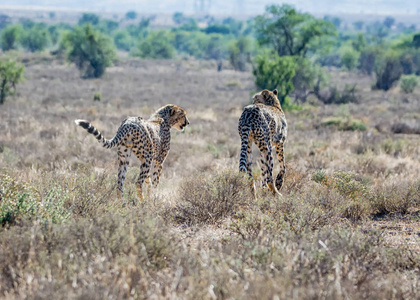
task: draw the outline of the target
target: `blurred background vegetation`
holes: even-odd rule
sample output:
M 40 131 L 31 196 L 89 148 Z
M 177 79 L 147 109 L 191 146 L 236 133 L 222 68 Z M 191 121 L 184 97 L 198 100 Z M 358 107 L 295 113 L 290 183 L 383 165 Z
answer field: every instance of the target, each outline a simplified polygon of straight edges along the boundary
M 361 20 L 350 22 L 333 15 L 326 15 L 322 18 L 298 11 L 291 5 L 268 5 L 263 14 L 248 19 L 228 17 L 219 17 L 202 14 L 187 15 L 181 12 L 172 13 L 170 25 L 164 26 L 157 21 L 155 15 L 145 16 L 133 10 L 119 16 L 115 14 L 111 20 L 94 13 L 82 13 L 74 24 L 59 22 L 54 12 L 50 12 L 43 23 L 26 18 L 15 20 L 4 14 L 0 19 L 0 45 L 3 52 L 12 56 L 20 51 L 31 52 L 49 52 L 61 59 L 66 59 L 77 66 L 83 78 L 97 78 L 102 76 L 109 65 L 119 57 L 130 56 L 146 59 L 183 59 L 216 60 L 219 72 L 226 67 L 243 72 L 253 71 L 257 88 L 279 88 L 281 101 L 285 108 L 292 107 L 289 97 L 293 97 L 297 105 L 307 101 L 308 95 L 314 95 L 323 103 L 344 103 L 357 101 L 357 87 L 340 90 L 330 84 L 324 68 L 339 68 L 352 72 L 361 72 L 372 76 L 372 89 L 387 90 L 399 83 L 404 93 L 411 93 L 417 84 L 417 77 L 420 73 L 420 34 L 416 29 L 416 25 L 397 22 L 393 16 L 384 16 L 382 21 Z

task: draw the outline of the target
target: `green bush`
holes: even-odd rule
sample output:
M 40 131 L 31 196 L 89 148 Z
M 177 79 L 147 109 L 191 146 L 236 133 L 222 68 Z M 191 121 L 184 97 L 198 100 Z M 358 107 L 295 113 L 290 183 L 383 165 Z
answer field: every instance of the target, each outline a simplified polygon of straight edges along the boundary
M 408 48 L 403 51 L 399 57 L 399 60 L 402 68 L 405 75 L 412 74 L 420 74 L 420 50 L 416 49 Z
M 362 33 L 358 33 L 355 39 L 354 38 L 351 44 L 354 50 L 359 52 L 359 53 L 363 51 L 367 48 L 368 43 L 367 42 L 364 34 Z
M 376 79 L 375 88 L 387 91 L 393 86 L 396 81 L 398 81 L 403 72 L 403 70 L 397 55 L 393 53 L 389 53 L 382 57 L 376 57 L 375 62 L 375 67 L 374 67 L 376 75 Z
M 133 45 L 133 40 L 129 33 L 125 30 L 122 30 L 115 33 L 114 38 L 114 43 L 115 45 L 119 50 L 130 51 L 130 50 Z
M 137 12 L 133 11 L 128 11 L 125 15 L 126 19 L 131 20 L 133 20 L 137 18 Z
M 81 72 L 83 77 L 88 78 L 96 77 L 95 78 L 101 77 L 104 74 L 107 67 L 111 65 L 116 56 L 115 46 L 114 45 L 109 37 L 93 29 L 92 25 L 88 24 L 82 27 L 75 27 L 74 31 L 67 33 L 64 37 L 62 42 L 65 48 L 68 50 L 67 57 L 69 61 L 74 62 Z
M 418 77 L 414 74 L 410 74 L 412 75 L 402 75 L 400 79 L 400 86 L 404 93 L 413 93 L 414 90 L 418 83 Z
M 60 29 L 58 25 L 51 25 L 53 26 L 49 26 L 48 29 L 50 40 L 52 44 L 52 45 L 56 45 L 58 42 L 60 38 Z
M 251 38 L 246 36 L 243 36 L 232 42 L 229 48 L 229 60 L 231 64 L 235 70 L 244 71 L 246 70 L 246 63 L 249 63 L 250 61 L 251 54 L 253 50 L 253 42 Z
M 24 66 L 21 64 L 9 59 L 1 59 L 0 62 L 0 105 L 4 103 L 6 99 L 6 97 L 14 94 L 16 90 L 16 84 L 23 80 Z
M 23 32 L 22 26 L 20 25 L 10 25 L 1 31 L 0 40 L 0 45 L 3 51 L 13 50 L 18 48 L 21 36 Z
M 336 35 L 336 29 L 332 23 L 318 19 L 309 14 L 299 12 L 289 4 L 280 5 L 270 5 L 266 6 L 265 15 L 260 15 L 255 18 L 255 28 L 258 40 L 261 45 L 267 45 L 272 49 L 280 56 L 300 56 L 304 57 L 319 50 L 323 39 Z
M 208 59 L 212 59 L 219 60 L 223 58 L 225 54 L 226 50 L 225 49 L 226 39 L 223 35 L 219 34 L 208 34 L 209 38 L 207 46 L 205 50 L 205 58 Z
M 364 73 L 368 75 L 371 75 L 374 70 L 376 57 L 380 54 L 379 53 L 373 49 L 367 49 L 363 51 L 362 51 L 359 58 L 359 63 L 358 68 Z
M 32 186 L 25 182 L 20 182 L 7 175 L 1 175 L 0 178 L 0 225 L 12 224 L 22 218 L 27 219 L 49 220 L 55 223 L 60 223 L 67 219 L 70 215 L 69 211 L 66 209 L 65 204 L 68 199 L 68 195 L 59 186 L 52 187 L 46 195 L 42 198 L 39 192 Z
M 82 17 L 79 19 L 78 24 L 79 25 L 83 25 L 89 23 L 92 25 L 96 25 L 98 24 L 100 19 L 96 14 L 90 13 L 83 13 Z
M 102 101 L 102 96 L 100 92 L 96 92 L 94 95 L 93 100 L 96 101 Z
M 230 30 L 228 26 L 219 24 L 214 24 L 210 25 L 206 28 L 203 30 L 206 34 L 210 34 L 214 33 L 219 34 L 230 34 Z
M 291 106 L 289 95 L 289 93 L 294 89 L 292 80 L 295 75 L 296 65 L 296 61 L 294 57 L 288 56 L 283 56 L 281 57 L 276 54 L 264 54 L 257 57 L 256 62 L 257 63 L 256 67 L 253 71 L 255 78 L 255 83 L 259 89 L 278 90 L 278 98 L 283 108 L 286 109 Z
M 136 25 L 131 24 L 126 27 L 125 29 L 130 35 L 132 37 L 137 39 L 138 38 L 143 38 L 147 36 L 149 30 L 148 29 L 150 23 L 150 19 L 148 18 L 142 18 L 138 24 Z
M 360 97 L 357 93 L 357 85 L 355 84 L 351 86 L 346 84 L 346 85 L 343 91 L 339 91 L 337 87 L 333 86 L 330 87 L 328 92 L 322 93 L 318 90 L 314 91 L 319 100 L 323 102 L 325 104 L 341 104 L 354 103 L 358 103 L 360 99 Z
M 169 59 L 174 57 L 176 53 L 175 47 L 171 44 L 172 40 L 172 36 L 166 31 L 160 30 L 158 31 L 153 31 L 148 34 L 146 38 L 140 41 L 135 52 L 132 55 L 137 56 L 144 58 L 161 59 Z
M 346 69 L 351 70 L 355 69 L 357 66 L 359 60 L 360 54 L 359 52 L 350 47 L 346 47 L 341 50 L 341 58 L 342 64 Z
M 321 122 L 321 126 L 333 126 L 337 128 L 338 130 L 343 131 L 364 131 L 368 130 L 366 125 L 363 121 L 355 119 L 349 118 L 333 117 L 325 119 Z
M 42 51 L 47 48 L 47 47 L 50 42 L 49 32 L 48 31 L 46 27 L 40 24 L 37 24 L 27 30 L 24 31 L 26 32 L 22 35 L 22 39 L 21 42 L 23 47 L 31 52 L 35 52 Z
M 346 200 L 341 202 L 340 206 L 341 216 L 348 219 L 355 221 L 369 217 L 373 212 L 371 202 L 374 198 L 374 194 L 370 186 L 358 175 L 350 172 L 339 171 L 329 176 L 322 174 L 314 174 L 313 179 L 317 182 L 325 186 L 338 192 Z
M 117 21 L 106 19 L 102 19 L 97 26 L 94 27 L 98 29 L 102 32 L 108 35 L 112 35 L 113 32 L 119 27 L 119 23 Z
M 173 43 L 174 47 L 175 47 L 179 54 L 186 54 L 198 58 L 204 58 L 207 49 L 210 41 L 209 35 L 200 32 L 177 31 L 174 36 Z
M 310 92 L 318 93 L 321 86 L 326 83 L 326 77 L 323 71 L 319 66 L 319 65 L 306 58 L 302 57 L 296 57 L 296 62 L 295 75 L 292 80 L 294 88 L 295 100 L 300 100 L 305 102 Z

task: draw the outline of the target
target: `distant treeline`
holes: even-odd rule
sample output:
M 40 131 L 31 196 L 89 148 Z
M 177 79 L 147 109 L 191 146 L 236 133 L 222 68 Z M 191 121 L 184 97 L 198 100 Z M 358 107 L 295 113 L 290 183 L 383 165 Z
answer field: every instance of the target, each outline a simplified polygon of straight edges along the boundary
M 314 94 L 327 104 L 344 101 L 352 89 L 340 92 L 332 91 L 323 97 L 319 90 L 328 82 L 321 67 L 330 67 L 343 68 L 350 71 L 356 70 L 376 77 L 372 88 L 387 90 L 403 75 L 420 75 L 420 35 L 414 25 L 408 26 L 398 23 L 391 17 L 385 17 L 383 21 L 367 22 L 359 21 L 345 25 L 339 17 L 327 16 L 320 20 L 309 14 L 300 12 L 289 5 L 268 5 L 264 14 L 245 21 L 229 18 L 218 20 L 210 16 L 197 17 L 187 16 L 182 13 L 173 13 L 172 20 L 175 26 L 171 28 L 155 29 L 151 27 L 152 19 L 140 18 L 134 10 L 126 13 L 124 20 L 118 21 L 102 18 L 95 14 L 83 13 L 75 27 L 64 23 L 49 25 L 45 23 L 36 23 L 26 18 L 12 25 L 6 15 L 0 18 L 0 46 L 4 52 L 12 50 L 36 52 L 47 50 L 60 57 L 65 57 L 77 65 L 85 77 L 100 77 L 115 58 L 117 50 L 127 52 L 133 56 L 148 59 L 192 58 L 217 60 L 221 69 L 223 61 L 228 61 L 233 69 L 240 71 L 253 71 L 258 86 L 266 88 L 276 88 L 283 92 L 284 102 L 293 91 L 297 100 L 304 101 L 309 94 Z M 51 12 L 50 17 L 55 19 L 55 14 Z M 274 75 L 281 79 L 273 80 Z

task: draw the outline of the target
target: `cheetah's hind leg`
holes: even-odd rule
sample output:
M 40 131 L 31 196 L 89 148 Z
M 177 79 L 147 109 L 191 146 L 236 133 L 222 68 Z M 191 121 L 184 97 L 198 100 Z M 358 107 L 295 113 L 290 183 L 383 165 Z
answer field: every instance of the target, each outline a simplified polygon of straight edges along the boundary
M 137 152 L 136 155 L 139 159 L 141 163 L 140 169 L 140 173 L 138 179 L 136 183 L 136 187 L 138 199 L 141 201 L 143 200 L 143 193 L 142 195 L 143 190 L 142 187 L 145 180 L 145 179 L 149 177 L 150 170 L 152 159 L 151 152 L 144 149 L 143 155 L 142 156 L 141 151 Z
M 252 142 L 249 142 L 247 148 L 247 173 L 249 177 L 249 185 L 251 193 L 252 194 L 254 199 L 257 199 L 256 192 L 255 181 L 252 172 Z
M 273 178 L 272 174 L 273 170 L 273 160 L 272 155 L 271 144 L 268 138 L 263 138 L 265 137 L 261 136 L 255 140 L 258 140 L 257 145 L 260 150 L 261 154 L 261 167 L 263 180 L 262 183 L 263 187 L 266 185 L 269 189 L 273 195 L 281 195 L 277 190 L 273 182 Z
M 131 155 L 131 149 L 128 148 L 124 146 L 119 146 L 117 151 L 118 155 L 119 170 L 118 173 L 118 197 L 121 199 L 123 195 L 123 187 L 126 176 L 127 170 L 127 168 L 129 164 L 129 159 Z
M 155 161 L 152 160 L 150 168 L 149 174 L 145 179 L 146 186 L 145 189 L 146 197 L 149 198 L 150 198 L 151 192 L 154 186 L 154 180 L 153 176 L 155 168 Z
M 278 191 L 282 188 L 284 181 L 285 174 L 286 172 L 286 168 L 284 154 L 284 141 L 281 141 L 276 144 L 276 152 L 280 165 L 280 170 L 276 178 L 275 184 Z

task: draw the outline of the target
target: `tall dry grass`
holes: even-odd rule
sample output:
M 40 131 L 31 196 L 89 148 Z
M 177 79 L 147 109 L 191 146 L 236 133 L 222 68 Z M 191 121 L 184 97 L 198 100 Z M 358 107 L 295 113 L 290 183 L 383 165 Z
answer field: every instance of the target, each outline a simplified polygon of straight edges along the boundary
M 249 187 L 249 180 L 237 172 L 240 141 L 237 131 L 237 121 L 254 88 L 252 74 L 229 71 L 217 72 L 215 65 L 192 61 L 122 61 L 101 79 L 81 81 L 76 70 L 51 59 L 26 58 L 26 81 L 19 86 L 17 96 L 6 103 L 0 111 L 0 299 L 250 299 L 418 299 L 420 251 L 420 228 L 419 135 L 394 134 L 390 128 L 399 119 L 414 123 L 420 115 L 417 94 L 406 104 L 396 90 L 384 93 L 369 90 L 369 78 L 338 73 L 333 78 L 348 84 L 358 83 L 362 93 L 359 105 L 323 105 L 313 101 L 298 111 L 286 112 L 290 129 L 286 149 L 287 174 L 281 198 L 275 198 L 260 187 L 260 170 L 256 163 L 253 172 L 256 178 L 257 199 L 253 199 Z M 116 153 L 103 148 L 92 138 L 72 124 L 75 118 L 89 119 L 107 137 L 112 137 L 121 121 L 128 115 L 149 116 L 155 109 L 167 103 L 174 103 L 186 107 L 191 124 L 183 133 L 173 132 L 171 150 L 164 166 L 160 186 L 140 203 L 136 199 L 135 185 L 139 163 L 135 158 L 131 160 L 122 201 L 116 198 Z M 363 131 L 321 125 L 330 117 L 344 124 L 349 120 L 360 120 L 368 127 Z M 102 101 L 93 101 L 93 94 L 102 94 Z

